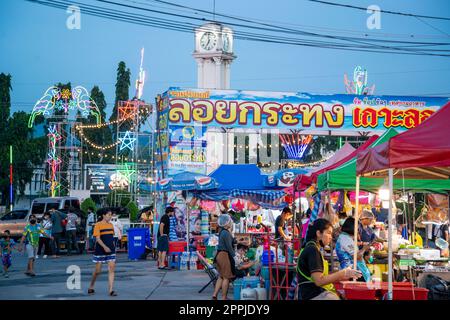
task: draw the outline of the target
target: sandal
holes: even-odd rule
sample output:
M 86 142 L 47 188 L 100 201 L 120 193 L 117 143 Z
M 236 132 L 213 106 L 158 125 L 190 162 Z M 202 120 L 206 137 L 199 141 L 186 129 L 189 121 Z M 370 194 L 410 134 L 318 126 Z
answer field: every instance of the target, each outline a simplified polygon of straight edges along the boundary
M 216 296 L 212 296 L 212 300 L 217 300 L 217 297 Z
M 88 289 L 88 293 L 89 295 L 93 295 L 95 292 L 95 290 L 93 289 Z
M 112 291 L 108 294 L 111 296 L 117 296 L 117 293 L 114 291 Z

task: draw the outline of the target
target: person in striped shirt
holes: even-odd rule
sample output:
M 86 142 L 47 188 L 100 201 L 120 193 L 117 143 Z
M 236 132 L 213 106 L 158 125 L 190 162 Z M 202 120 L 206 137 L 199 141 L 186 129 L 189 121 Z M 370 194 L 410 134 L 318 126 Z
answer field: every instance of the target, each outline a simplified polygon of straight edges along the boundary
M 96 265 L 93 273 L 92 278 L 88 292 L 90 295 L 95 293 L 94 287 L 97 277 L 101 272 L 102 264 L 107 263 L 108 265 L 108 271 L 109 293 L 110 296 L 117 296 L 117 293 L 113 290 L 115 271 L 116 250 L 114 240 L 114 227 L 111 222 L 112 214 L 111 210 L 107 209 L 97 211 L 97 215 L 103 217 L 103 219 L 95 224 L 93 235 L 96 240 L 93 261 Z

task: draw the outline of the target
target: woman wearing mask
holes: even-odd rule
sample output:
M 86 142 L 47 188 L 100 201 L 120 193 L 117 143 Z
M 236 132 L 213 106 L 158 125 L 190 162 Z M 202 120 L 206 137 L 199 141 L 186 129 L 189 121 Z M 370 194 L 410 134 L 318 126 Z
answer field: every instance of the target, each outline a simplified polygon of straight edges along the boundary
M 46 212 L 43 216 L 42 227 L 44 229 L 45 233 L 40 235 L 39 242 L 38 250 L 36 258 L 38 258 L 42 251 L 42 247 L 45 247 L 44 252 L 43 259 L 47 258 L 47 256 L 52 254 L 52 250 L 50 245 L 51 243 L 51 239 L 50 241 L 52 229 L 51 215 L 50 212 Z
M 354 248 L 354 227 L 355 221 L 353 217 L 348 217 L 344 222 L 341 228 L 341 232 L 336 243 L 336 251 L 339 261 L 340 265 L 340 269 L 344 269 L 353 266 Z M 362 273 L 363 277 L 359 279 L 363 281 L 369 282 L 371 279 L 371 275 L 369 270 L 363 258 L 364 254 L 371 247 L 368 245 L 364 245 L 358 252 L 357 269 Z
M 234 245 L 235 241 L 231 233 L 233 222 L 229 214 L 221 214 L 218 219 L 218 225 L 220 229 L 218 246 L 217 247 L 217 253 L 215 259 L 214 259 L 219 275 L 215 288 L 212 299 L 217 301 L 217 296 L 220 290 L 222 290 L 222 294 L 223 300 L 227 300 L 227 294 L 230 281 L 235 278 L 235 265 L 234 258 L 235 254 Z
M 308 228 L 306 239 L 306 243 L 300 254 L 297 265 L 298 281 L 299 283 L 298 288 L 299 300 L 341 300 L 333 285 L 333 283 L 354 278 L 358 278 L 362 275 L 359 271 L 349 268 L 336 272 L 332 274 L 328 274 L 328 263 L 323 256 L 321 250 L 324 246 L 329 245 L 332 239 L 332 235 L 333 229 L 331 223 L 325 219 L 316 219 Z

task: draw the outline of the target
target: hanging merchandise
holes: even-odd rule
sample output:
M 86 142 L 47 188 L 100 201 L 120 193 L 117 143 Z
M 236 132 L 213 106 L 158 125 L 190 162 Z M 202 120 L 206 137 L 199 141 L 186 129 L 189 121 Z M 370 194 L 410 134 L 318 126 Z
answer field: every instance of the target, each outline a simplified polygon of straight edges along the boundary
M 239 200 L 233 204 L 232 205 L 233 210 L 238 211 L 242 211 L 245 207 L 244 203 Z
M 201 213 L 201 234 L 202 236 L 206 236 L 209 235 L 209 215 L 207 211 L 202 210 Z

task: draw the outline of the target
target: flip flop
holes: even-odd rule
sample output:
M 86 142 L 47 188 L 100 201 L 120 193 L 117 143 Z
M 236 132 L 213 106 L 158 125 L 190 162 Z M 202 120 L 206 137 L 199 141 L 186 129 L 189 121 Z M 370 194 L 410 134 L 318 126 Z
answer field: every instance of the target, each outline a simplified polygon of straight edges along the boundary
M 111 296 L 117 296 L 117 293 L 114 291 L 112 291 L 108 294 Z
M 95 292 L 95 290 L 93 289 L 88 289 L 88 293 L 89 295 L 93 295 Z

